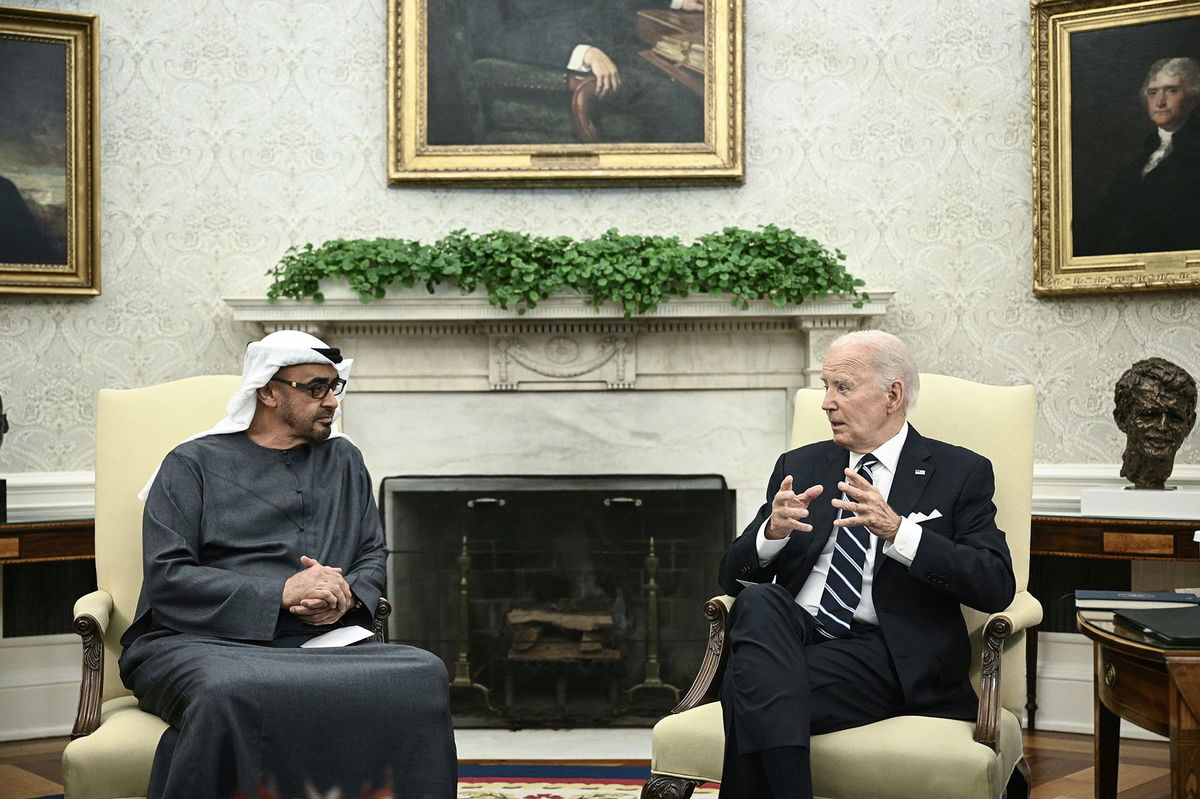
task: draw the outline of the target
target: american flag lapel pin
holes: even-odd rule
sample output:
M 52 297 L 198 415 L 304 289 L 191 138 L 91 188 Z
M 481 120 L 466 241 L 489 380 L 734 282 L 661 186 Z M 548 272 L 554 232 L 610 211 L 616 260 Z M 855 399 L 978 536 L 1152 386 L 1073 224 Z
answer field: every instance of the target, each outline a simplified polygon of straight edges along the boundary
M 922 476 L 926 475 L 926 471 L 923 469 L 916 469 L 915 471 L 915 475 Z

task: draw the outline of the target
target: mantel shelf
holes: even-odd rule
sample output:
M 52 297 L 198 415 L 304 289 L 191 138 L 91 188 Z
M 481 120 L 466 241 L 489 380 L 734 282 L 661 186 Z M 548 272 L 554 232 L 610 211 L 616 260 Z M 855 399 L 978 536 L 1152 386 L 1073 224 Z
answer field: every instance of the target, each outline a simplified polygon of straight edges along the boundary
M 446 392 L 533 390 L 547 391 L 745 389 L 780 388 L 790 392 L 814 382 L 823 352 L 838 334 L 865 327 L 885 313 L 893 291 L 873 291 L 858 309 L 850 299 L 829 298 L 780 307 L 768 301 L 751 302 L 745 310 L 731 304 L 728 296 L 695 295 L 664 302 L 655 313 L 627 317 L 616 303 L 593 306 L 585 295 L 551 296 L 523 314 L 493 306 L 482 291 L 465 295 L 452 286 L 440 286 L 432 295 L 420 288 L 394 291 L 384 298 L 364 304 L 343 285 L 321 302 L 286 300 L 271 303 L 264 297 L 226 297 L 236 321 L 256 325 L 263 333 L 292 327 L 312 333 L 355 354 L 355 389 L 377 392 L 437 391 Z
M 325 302 L 282 300 L 272 303 L 261 297 L 229 297 L 224 300 L 233 310 L 234 320 L 278 327 L 287 323 L 308 326 L 385 323 L 487 322 L 604 321 L 625 319 L 623 310 L 612 302 L 595 307 L 584 296 L 556 296 L 544 299 L 533 309 L 523 314 L 493 306 L 483 294 L 429 293 L 412 291 L 393 295 L 364 304 L 355 295 L 326 297 Z M 852 300 L 828 298 L 780 308 L 768 301 L 751 302 L 746 310 L 733 306 L 728 298 L 704 296 L 673 299 L 660 305 L 656 313 L 633 315 L 631 321 L 698 319 L 714 320 L 791 319 L 799 329 L 843 328 L 850 319 L 859 321 L 883 315 L 894 292 L 874 290 L 860 308 L 854 308 Z

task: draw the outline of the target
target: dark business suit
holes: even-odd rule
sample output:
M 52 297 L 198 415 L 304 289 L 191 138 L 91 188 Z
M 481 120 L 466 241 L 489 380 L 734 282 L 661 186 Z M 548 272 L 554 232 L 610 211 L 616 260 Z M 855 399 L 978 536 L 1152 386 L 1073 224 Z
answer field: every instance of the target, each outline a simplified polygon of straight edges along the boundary
M 1156 130 L 1143 141 L 1143 150 L 1117 174 L 1093 212 L 1076 224 L 1073 253 L 1078 256 L 1194 250 L 1200 249 L 1200 227 L 1196 223 L 1200 216 L 1200 122 L 1194 117 L 1172 135 L 1172 152 L 1143 177 L 1142 171 L 1150 156 L 1161 144 Z
M 974 719 L 977 698 L 968 681 L 970 647 L 960 610 L 960 603 L 989 613 L 1005 609 L 1015 594 L 1015 581 L 1005 537 L 995 526 L 994 479 L 990 461 L 968 450 L 924 437 L 910 426 L 887 501 L 898 516 L 939 511 L 942 517 L 923 523 L 921 540 L 911 567 L 882 554 L 882 539 L 873 539 L 876 548 L 872 591 L 879 627 L 858 626 L 851 638 L 828 641 L 815 633 L 815 622 L 794 601 L 831 534 L 836 512 L 829 500 L 842 496 L 836 484 L 843 480 L 850 453 L 828 440 L 782 454 L 769 481 L 764 505 L 740 537 L 725 551 L 718 579 L 726 593 L 743 596 L 733 606 L 730 637 L 734 653 L 722 692 L 727 728 L 726 780 L 741 781 L 745 771 L 732 760 L 769 748 L 808 746 L 809 734 L 829 732 L 897 715 L 912 714 Z M 758 529 L 771 513 L 771 502 L 785 476 L 791 475 L 797 493 L 819 483 L 825 491 L 809 505 L 811 532 L 793 532 L 784 547 L 768 565 L 759 566 L 756 542 Z M 722 796 L 753 796 L 756 788 L 722 783 Z M 739 581 L 777 584 L 745 587 Z

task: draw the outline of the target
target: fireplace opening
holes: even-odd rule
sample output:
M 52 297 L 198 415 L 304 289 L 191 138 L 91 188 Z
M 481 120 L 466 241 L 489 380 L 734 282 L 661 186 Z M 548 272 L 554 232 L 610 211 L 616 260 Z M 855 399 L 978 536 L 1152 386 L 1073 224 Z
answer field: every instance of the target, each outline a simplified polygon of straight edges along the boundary
M 703 652 L 708 630 L 701 613 L 703 602 L 720 591 L 716 583 L 717 563 L 734 530 L 734 495 L 720 475 L 468 476 L 446 477 L 397 476 L 383 479 L 379 495 L 389 547 L 389 596 L 395 607 L 389 630 L 391 640 L 423 647 L 442 657 L 451 675 L 452 708 L 457 726 L 631 726 L 652 723 L 668 711 L 689 687 Z

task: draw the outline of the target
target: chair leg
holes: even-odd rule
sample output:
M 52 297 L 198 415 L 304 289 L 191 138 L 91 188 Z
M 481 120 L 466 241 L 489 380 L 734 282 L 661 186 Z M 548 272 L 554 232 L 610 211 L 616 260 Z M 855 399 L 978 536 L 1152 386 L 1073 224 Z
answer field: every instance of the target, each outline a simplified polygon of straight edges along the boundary
M 689 799 L 692 795 L 695 788 L 701 782 L 677 777 L 653 774 L 652 773 L 644 784 L 640 795 L 641 799 Z
M 1006 799 L 1029 799 L 1031 791 L 1031 778 L 1029 765 L 1023 756 L 1017 763 L 1015 768 L 1009 779 L 1005 795 Z

